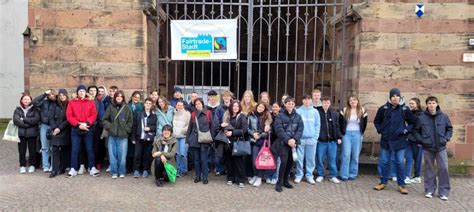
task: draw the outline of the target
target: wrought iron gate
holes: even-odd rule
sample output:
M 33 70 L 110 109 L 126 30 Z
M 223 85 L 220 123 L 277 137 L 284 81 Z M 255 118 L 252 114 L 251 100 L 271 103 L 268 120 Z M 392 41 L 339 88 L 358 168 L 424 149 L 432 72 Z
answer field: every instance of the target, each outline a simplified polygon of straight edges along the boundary
M 336 21 L 341 14 L 346 14 L 346 0 L 171 0 L 157 1 L 157 8 L 163 15 L 158 17 L 158 67 L 158 86 L 165 89 L 168 96 L 172 93 L 174 85 L 180 85 L 194 88 L 205 87 L 228 87 L 240 98 L 244 90 L 251 89 L 255 95 L 264 91 L 269 92 L 272 99 L 276 101 L 284 92 L 299 98 L 305 93 L 310 93 L 313 88 L 319 88 L 326 95 L 331 95 L 335 100 L 337 95 L 342 95 L 343 87 L 344 81 L 343 77 L 344 63 L 342 59 L 344 54 L 345 26 L 344 22 L 337 27 Z M 187 20 L 203 19 L 238 19 L 238 58 L 234 60 L 210 61 L 172 61 L 170 57 L 171 53 L 170 20 Z M 339 81 L 338 89 L 335 81 Z

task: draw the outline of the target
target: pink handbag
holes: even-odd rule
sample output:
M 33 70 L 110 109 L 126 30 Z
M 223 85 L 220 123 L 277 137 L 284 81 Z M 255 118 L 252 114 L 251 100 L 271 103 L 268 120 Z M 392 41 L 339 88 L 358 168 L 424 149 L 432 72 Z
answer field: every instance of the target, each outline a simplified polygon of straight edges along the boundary
M 255 165 L 257 170 L 272 170 L 276 169 L 276 165 L 275 160 L 272 153 L 271 154 L 270 146 L 270 142 L 269 138 L 267 139 L 265 139 L 265 140 L 262 147 L 259 152 L 256 158 Z

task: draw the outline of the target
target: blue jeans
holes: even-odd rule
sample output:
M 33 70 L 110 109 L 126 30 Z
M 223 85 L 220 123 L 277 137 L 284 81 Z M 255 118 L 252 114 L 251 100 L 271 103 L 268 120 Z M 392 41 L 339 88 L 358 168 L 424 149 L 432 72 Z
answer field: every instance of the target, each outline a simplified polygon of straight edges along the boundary
M 108 141 L 108 150 L 109 156 L 110 170 L 110 174 L 113 175 L 125 175 L 126 169 L 126 160 L 128 144 L 128 139 L 126 138 L 121 138 L 113 136 L 109 136 Z
M 359 157 L 362 145 L 362 136 L 359 130 L 355 131 L 347 131 L 342 140 L 342 150 L 341 159 L 340 176 L 342 179 L 355 178 L 358 176 Z
M 278 175 L 281 163 L 281 160 L 278 156 L 276 159 L 276 169 L 274 170 L 268 170 L 265 175 L 266 178 L 269 179 L 274 180 L 278 180 Z M 274 157 L 276 157 L 275 155 Z
M 187 151 L 186 147 L 185 138 L 177 138 L 177 152 L 176 159 L 177 171 L 178 175 L 182 175 L 186 173 L 188 171 L 187 162 Z
M 209 149 L 208 145 L 204 145 L 200 144 L 200 147 L 190 147 L 190 150 L 192 154 L 195 168 L 195 173 L 197 178 L 206 179 L 208 178 L 208 170 L 209 172 L 208 165 L 208 155 Z
M 410 143 L 405 155 L 406 159 L 405 173 L 406 177 L 411 177 L 412 167 L 413 163 L 414 165 L 414 177 L 420 177 L 421 173 L 422 160 L 423 156 L 423 151 L 421 147 L 417 145 L 419 144 Z
M 303 175 L 304 175 L 308 178 L 313 178 L 313 172 L 316 166 L 315 163 L 315 156 L 317 145 L 318 143 L 317 138 L 311 138 L 305 139 L 301 138 L 300 143 L 297 147 L 297 151 L 296 170 L 295 179 L 302 179 Z M 305 161 L 305 166 L 306 166 L 304 170 L 303 164 L 303 161 Z M 305 169 L 306 173 L 305 175 L 304 171 Z
M 332 177 L 337 177 L 336 157 L 337 153 L 337 142 L 335 141 L 327 142 L 323 142 L 319 141 L 317 146 L 318 160 L 318 167 L 317 172 L 318 170 L 318 176 L 324 176 L 324 170 L 325 172 L 324 163 L 324 159 L 327 154 L 329 170 L 329 175 L 332 179 Z
M 79 168 L 78 162 L 78 158 L 80 151 L 81 142 L 84 142 L 85 144 L 87 155 L 88 163 L 88 167 L 95 167 L 95 161 L 93 147 L 93 135 L 94 131 L 92 127 L 91 127 L 88 132 L 84 135 L 79 135 L 78 133 L 78 129 L 76 128 L 72 128 L 71 133 L 71 144 L 72 142 L 71 151 L 71 168 L 73 168 L 77 171 Z
M 50 167 L 49 156 L 50 158 L 50 142 L 47 138 L 47 132 L 50 128 L 50 126 L 45 124 L 41 124 L 40 127 L 40 135 L 41 147 L 42 159 L 42 163 L 43 169 L 49 169 Z
M 382 170 L 381 183 L 386 184 L 387 184 L 389 178 L 391 155 L 394 154 L 395 158 L 396 165 L 397 181 L 398 185 L 401 186 L 405 186 L 404 177 L 404 167 L 405 149 L 393 150 L 389 150 L 382 148 L 380 150 L 380 158 L 379 162 L 381 166 Z

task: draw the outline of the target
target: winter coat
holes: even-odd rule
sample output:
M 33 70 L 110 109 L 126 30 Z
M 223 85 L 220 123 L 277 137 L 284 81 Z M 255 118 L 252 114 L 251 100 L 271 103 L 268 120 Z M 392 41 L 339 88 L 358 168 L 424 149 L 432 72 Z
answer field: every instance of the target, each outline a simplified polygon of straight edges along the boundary
M 175 110 L 172 123 L 173 129 L 173 137 L 178 138 L 185 138 L 189 127 L 189 123 L 191 118 L 191 113 L 183 109 L 184 110 L 180 111 Z
M 142 131 L 142 123 L 146 115 L 146 111 L 138 111 L 134 113 L 133 118 L 132 132 L 130 136 L 132 140 L 137 141 L 141 139 Z M 145 127 L 149 127 L 150 131 L 144 133 L 151 133 L 156 136 L 156 129 L 157 117 L 155 113 L 154 115 L 154 111 L 150 111 L 149 115 L 147 117 L 146 123 Z
M 248 118 L 248 123 L 249 121 L 248 128 L 248 132 L 250 140 L 254 141 L 253 134 L 255 133 L 259 133 L 261 138 L 256 141 L 255 142 L 257 146 L 261 147 L 263 144 L 264 139 L 268 138 L 268 133 L 264 132 L 264 128 L 265 124 L 264 122 L 268 122 L 269 118 L 271 122 L 271 115 L 269 112 L 265 112 L 269 114 L 267 114 L 268 119 L 266 120 L 262 120 L 262 114 L 259 114 L 255 112 L 252 112 Z
M 378 133 L 381 134 L 381 141 L 380 143 L 381 147 L 387 150 L 397 150 L 406 148 L 408 145 L 407 136 L 412 130 L 416 121 L 415 117 L 407 106 L 406 107 L 402 98 L 398 106 L 394 106 L 389 102 L 379 108 L 377 112 L 374 120 L 374 124 Z
M 97 99 L 95 99 L 93 100 L 96 108 L 97 114 L 97 116 L 96 120 L 94 124 L 102 124 L 102 121 L 105 114 L 104 106 L 103 102 Z
M 339 114 L 334 110 L 330 108 L 329 108 L 327 112 L 326 113 L 322 107 L 321 106 L 318 110 L 320 116 L 321 126 L 318 141 L 322 142 L 335 141 L 342 138 L 341 127 L 340 129 L 339 122 Z
M 318 139 L 320 133 L 320 129 L 321 121 L 320 119 L 318 110 L 313 108 L 314 107 L 308 107 L 302 106 L 295 110 L 300 116 L 303 122 L 304 126 L 304 128 L 303 133 L 301 138 L 309 139 L 310 138 Z
M 437 110 L 435 115 L 433 115 L 427 110 L 420 115 L 418 124 L 415 128 L 415 136 L 418 143 L 422 145 L 423 149 L 432 152 L 439 152 L 445 150 L 447 142 L 449 142 L 452 136 L 453 132 L 453 127 L 449 118 L 447 114 L 441 111 L 440 107 L 438 105 Z
M 68 107 L 63 107 L 56 103 L 53 107 L 51 112 L 49 115 L 49 121 L 52 132 L 54 129 L 58 128 L 60 129 L 60 133 L 54 136 L 52 136 L 51 141 L 51 145 L 56 146 L 67 146 L 71 144 L 71 126 L 67 120 L 66 115 L 66 108 Z
M 227 106 L 224 104 L 220 104 L 217 108 L 215 114 L 217 117 L 219 124 L 223 123 L 224 119 L 223 121 L 224 114 L 227 110 L 228 112 L 228 106 Z
M 209 122 L 206 117 L 207 109 L 203 109 L 202 111 L 195 111 L 195 117 L 197 117 L 200 131 L 202 132 L 206 132 L 210 130 L 212 138 L 214 138 L 217 133 L 217 132 L 219 125 L 216 118 L 213 118 L 211 115 Z M 196 125 L 196 121 L 192 118 L 190 118 L 188 128 L 186 140 L 186 143 L 189 144 L 189 147 L 201 147 L 201 145 L 208 146 L 210 145 L 208 144 L 202 144 L 198 143 L 198 133 Z
M 419 123 L 419 118 L 423 112 L 424 111 L 416 110 L 413 111 L 412 109 L 412 112 L 415 117 L 415 126 L 414 124 L 415 128 Z M 408 134 L 407 138 L 409 142 L 416 143 L 418 143 L 416 138 L 416 134 L 415 130 L 412 130 L 412 132 Z
M 134 103 L 130 102 L 127 104 L 128 106 L 131 110 L 133 114 L 138 113 L 136 112 L 144 111 L 143 104 L 140 102 L 136 103 L 138 104 L 132 104 Z
M 110 96 L 105 96 L 102 101 L 104 106 L 104 111 L 106 111 L 109 106 L 112 105 L 112 97 Z
M 241 113 L 234 117 L 230 117 L 229 122 L 229 126 L 233 127 L 232 128 L 232 134 L 229 138 L 230 142 L 234 142 L 240 139 L 244 139 L 247 140 L 248 135 L 247 133 L 249 128 L 248 124 L 248 120 L 246 115 L 242 113 Z
M 41 124 L 50 125 L 49 122 L 49 114 L 52 110 L 52 107 L 56 104 L 55 100 L 49 100 L 48 95 L 46 94 L 42 94 L 33 99 L 32 104 L 40 111 L 41 121 L 40 119 Z
M 168 140 L 165 140 L 161 135 L 159 138 L 154 141 L 153 145 L 152 154 L 156 152 L 161 152 L 160 156 L 156 157 L 156 159 L 161 160 L 160 158 L 163 154 L 166 158 L 168 163 L 176 167 L 176 162 L 175 158 L 177 151 L 177 147 L 176 138 L 172 137 Z M 165 152 L 162 151 L 164 147 L 165 143 L 169 144 L 168 145 L 168 150 Z
M 78 127 L 80 123 L 85 123 L 89 126 L 93 125 L 95 121 L 97 116 L 97 112 L 94 101 L 90 100 L 86 98 L 82 99 L 77 98 L 70 101 L 69 100 L 68 106 L 66 112 L 66 116 L 69 123 L 74 127 Z
M 156 114 L 157 116 L 157 135 L 161 135 L 162 129 L 165 125 L 172 125 L 174 110 L 174 108 L 170 106 L 168 106 L 168 110 L 165 112 L 161 111 L 160 109 L 156 109 L 155 115 Z
M 342 135 L 345 135 L 347 127 L 348 121 L 344 114 L 347 109 L 348 108 L 344 108 L 344 109 L 340 111 L 339 119 L 339 123 L 341 130 Z M 361 118 L 359 122 L 359 126 L 361 135 L 363 135 L 365 132 L 367 125 L 368 115 L 364 108 L 363 110 L 362 108 L 362 114 Z
M 294 110 L 290 113 L 286 110 L 282 110 L 275 118 L 274 122 L 275 132 L 278 137 L 276 141 L 274 141 L 274 145 L 272 145 L 272 152 L 278 153 L 280 148 L 290 148 L 288 145 L 288 141 L 293 138 L 296 142 L 298 144 L 303 134 L 304 128 L 303 120 L 299 114 Z
M 14 112 L 13 117 L 13 121 L 16 126 L 18 126 L 18 136 L 21 137 L 37 137 L 39 134 L 39 128 L 38 128 L 40 121 L 41 118 L 40 113 L 34 105 L 31 105 L 27 110 L 26 115 L 25 113 L 21 107 L 17 107 Z
M 112 104 L 107 110 L 105 113 L 103 122 L 104 128 L 108 130 L 108 135 L 121 138 L 128 138 L 132 130 L 133 120 L 133 115 L 130 109 L 127 105 L 121 104 L 123 105 Z M 117 115 L 122 106 L 123 108 L 119 115 Z M 116 115 L 118 117 L 115 119 Z

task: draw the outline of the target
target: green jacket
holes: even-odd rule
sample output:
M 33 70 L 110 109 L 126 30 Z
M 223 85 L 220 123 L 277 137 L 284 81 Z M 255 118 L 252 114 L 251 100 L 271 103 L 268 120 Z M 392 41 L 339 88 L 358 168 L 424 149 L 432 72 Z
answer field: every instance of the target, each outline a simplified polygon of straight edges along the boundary
M 166 142 L 162 136 L 160 136 L 154 141 L 153 145 L 152 154 L 161 150 L 163 145 L 167 143 L 169 146 L 168 145 L 168 149 L 166 152 L 162 152 L 161 155 L 154 159 L 159 159 L 160 156 L 163 155 L 165 156 L 168 162 L 169 163 L 175 167 L 176 167 L 176 163 L 175 158 L 177 151 L 177 147 L 176 138 L 172 137 L 167 141 Z
M 122 138 L 128 138 L 131 132 L 133 123 L 133 116 L 132 112 L 129 107 L 125 104 L 120 106 L 113 104 L 108 107 L 105 113 L 103 121 L 104 129 L 109 130 L 109 136 L 112 136 Z M 123 108 L 119 115 L 117 115 L 122 106 Z

